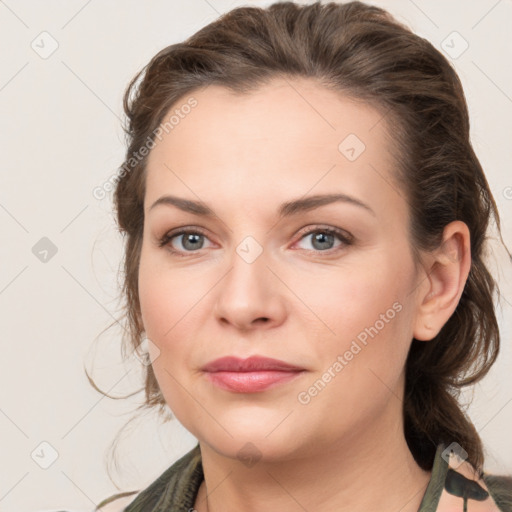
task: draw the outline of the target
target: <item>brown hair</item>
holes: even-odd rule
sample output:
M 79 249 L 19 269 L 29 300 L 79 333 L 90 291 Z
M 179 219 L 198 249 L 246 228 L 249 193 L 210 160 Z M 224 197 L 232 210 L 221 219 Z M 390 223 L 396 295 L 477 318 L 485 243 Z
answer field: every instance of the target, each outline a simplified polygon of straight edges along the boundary
M 139 344 L 143 330 L 138 293 L 138 271 L 143 233 L 146 157 L 139 159 L 133 157 L 154 135 L 171 107 L 194 91 L 212 84 L 221 85 L 242 95 L 277 77 L 305 77 L 342 94 L 374 105 L 382 113 L 385 126 L 393 126 L 396 146 L 397 182 L 411 209 L 410 242 L 416 258 L 421 250 L 432 250 L 440 245 L 444 227 L 453 220 L 464 221 L 470 229 L 472 262 L 468 279 L 456 310 L 436 337 L 427 343 L 413 340 L 407 360 L 403 412 L 405 436 L 412 454 L 420 467 L 431 470 L 437 444 L 457 442 L 468 454 L 468 459 L 480 472 L 483 466 L 483 450 L 480 437 L 458 401 L 461 388 L 478 381 L 487 373 L 497 356 L 499 348 L 499 331 L 493 303 L 496 284 L 484 261 L 489 220 L 493 216 L 501 238 L 499 214 L 487 181 L 470 142 L 468 110 L 460 80 L 448 60 L 426 40 L 414 34 L 383 9 L 359 2 L 298 5 L 291 2 L 278 2 L 266 8 L 238 7 L 223 15 L 181 43 L 171 45 L 159 52 L 133 79 L 125 92 L 124 107 L 127 117 L 128 150 L 115 189 L 115 204 L 119 228 L 126 236 L 123 291 L 128 329 L 127 344 L 133 351 Z M 145 369 L 145 407 L 165 409 L 165 402 L 150 364 Z

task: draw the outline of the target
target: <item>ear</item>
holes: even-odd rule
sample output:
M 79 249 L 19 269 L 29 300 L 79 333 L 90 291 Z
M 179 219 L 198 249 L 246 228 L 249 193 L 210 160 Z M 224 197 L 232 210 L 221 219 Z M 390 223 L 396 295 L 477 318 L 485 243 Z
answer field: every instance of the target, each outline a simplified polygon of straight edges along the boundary
M 444 228 L 442 245 L 433 252 L 426 255 L 424 267 L 426 274 L 421 277 L 423 281 L 418 288 L 416 312 L 414 324 L 413 337 L 418 340 L 425 341 L 433 339 L 453 314 L 458 304 L 468 277 L 471 265 L 470 234 L 467 225 L 461 221 L 453 221 Z

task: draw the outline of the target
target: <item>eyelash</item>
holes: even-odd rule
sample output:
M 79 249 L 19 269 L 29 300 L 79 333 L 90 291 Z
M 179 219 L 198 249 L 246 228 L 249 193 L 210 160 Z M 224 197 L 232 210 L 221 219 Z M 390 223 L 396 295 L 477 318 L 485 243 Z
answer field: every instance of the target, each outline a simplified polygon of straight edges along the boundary
M 300 241 L 304 238 L 314 233 L 322 233 L 336 236 L 342 242 L 341 246 L 331 248 L 323 251 L 306 249 L 307 252 L 322 253 L 331 254 L 353 244 L 354 242 L 353 237 L 346 232 L 336 228 L 319 226 L 315 226 L 307 231 L 301 233 L 299 240 Z M 201 228 L 186 228 L 176 231 L 172 231 L 165 234 L 158 240 L 158 246 L 161 247 L 167 246 L 168 250 L 172 253 L 180 257 L 185 257 L 191 255 L 196 254 L 196 251 L 181 251 L 173 248 L 170 244 L 171 241 L 178 236 L 190 234 L 196 234 L 208 237 Z

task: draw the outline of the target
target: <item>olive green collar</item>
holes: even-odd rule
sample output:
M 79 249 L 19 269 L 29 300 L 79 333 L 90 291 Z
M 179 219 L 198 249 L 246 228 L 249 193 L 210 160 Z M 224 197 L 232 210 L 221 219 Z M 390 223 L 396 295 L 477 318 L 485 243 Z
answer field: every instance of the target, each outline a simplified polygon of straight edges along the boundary
M 432 469 L 430 481 L 426 489 L 422 500 L 418 512 L 434 512 L 437 510 L 441 495 L 444 488 L 448 467 L 448 462 L 441 456 L 443 451 L 445 450 L 445 445 L 441 443 L 437 447 Z
M 200 448 L 198 444 L 170 467 L 156 480 L 136 497 L 134 501 L 127 506 L 123 512 L 189 512 L 193 509 L 199 488 L 204 479 Z M 508 503 L 512 480 L 504 480 L 496 476 L 496 485 L 491 475 L 486 481 L 493 498 L 482 487 L 450 468 L 447 458 L 442 456 L 446 448 L 445 444 L 441 443 L 437 447 L 433 463 L 430 479 L 419 507 L 418 512 L 436 512 L 443 492 L 462 497 L 463 495 L 479 501 L 504 496 L 502 501 Z M 500 484 L 507 493 L 502 492 L 492 493 L 491 482 L 496 487 Z M 507 507 L 499 506 L 499 510 L 512 510 Z

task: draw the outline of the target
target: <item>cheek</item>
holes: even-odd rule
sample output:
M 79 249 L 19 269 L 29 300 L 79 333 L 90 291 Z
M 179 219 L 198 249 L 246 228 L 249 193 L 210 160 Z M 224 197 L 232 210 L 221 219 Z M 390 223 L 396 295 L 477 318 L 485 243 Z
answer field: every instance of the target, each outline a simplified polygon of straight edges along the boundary
M 141 262 L 141 266 L 139 274 L 139 295 L 142 319 L 147 336 L 156 340 L 160 339 L 167 330 L 172 327 L 173 321 L 171 314 L 173 307 L 172 301 L 176 294 L 173 294 L 163 286 L 162 280 L 158 273 L 151 270 Z
M 322 321 L 314 320 L 320 327 L 316 336 L 316 342 L 310 345 L 320 363 L 318 369 L 322 373 L 328 371 L 344 377 L 335 379 L 342 388 L 341 393 L 351 388 L 350 397 L 372 391 L 373 386 L 381 379 L 393 388 L 397 383 L 403 368 L 412 337 L 412 307 L 410 289 L 413 276 L 413 268 L 409 262 L 390 252 L 352 266 L 351 272 L 344 272 L 317 280 L 308 298 L 308 305 Z M 338 359 L 341 355 L 341 366 L 337 365 L 338 372 L 333 367 Z
M 400 279 L 391 273 L 384 277 L 385 272 L 376 271 L 377 265 L 356 268 L 349 273 L 342 271 L 338 274 L 331 274 L 308 282 L 302 290 L 297 282 L 294 288 L 298 291 L 297 295 L 307 298 L 306 302 L 309 308 L 316 316 L 316 322 L 324 326 L 319 334 L 324 336 L 325 340 L 339 341 L 343 345 L 345 341 L 351 339 L 364 332 L 376 324 L 379 331 L 383 331 L 384 322 L 387 329 L 389 323 L 395 323 L 398 316 L 397 309 L 401 308 L 401 299 L 404 295 L 400 283 Z
M 410 344 L 407 333 L 410 311 L 399 301 L 391 302 L 391 298 L 380 296 L 378 300 L 374 300 L 375 292 L 356 308 L 349 302 L 345 303 L 348 308 L 330 321 L 337 335 L 319 339 L 321 349 L 316 349 L 318 363 L 317 370 L 301 388 L 297 397 L 301 406 L 305 403 L 304 412 L 310 415 L 311 421 L 322 421 L 322 428 L 327 436 L 338 438 L 340 431 L 353 432 L 370 424 L 390 405 L 399 409 L 404 366 Z M 329 422 L 324 422 L 325 411 L 329 411 Z
M 139 295 L 142 319 L 146 335 L 157 348 L 155 352 L 159 355 L 152 360 L 152 367 L 157 381 L 165 401 L 172 411 L 186 418 L 191 414 L 189 410 L 191 406 L 183 389 L 178 383 L 184 380 L 182 370 L 189 355 L 186 349 L 187 344 L 179 341 L 185 339 L 183 333 L 192 326 L 186 324 L 192 315 L 185 314 L 191 307 L 184 296 L 191 293 L 190 288 L 181 283 L 179 279 L 170 279 L 170 272 L 163 269 L 153 257 L 145 257 L 143 252 L 139 269 Z
M 197 360 L 197 352 L 201 350 L 200 344 L 190 341 L 205 338 L 197 335 L 197 331 L 204 322 L 201 317 L 203 304 L 200 299 L 205 297 L 208 289 L 204 283 L 209 282 L 198 276 L 192 276 L 185 269 L 170 269 L 169 264 L 164 255 L 149 251 L 142 253 L 139 269 L 139 296 L 142 319 L 146 335 L 158 348 L 158 356 L 153 363 L 155 374 L 163 392 L 169 391 L 169 399 L 180 394 L 179 386 L 172 376 L 182 382 L 188 368 Z
M 142 251 L 140 263 L 138 281 L 138 288 L 142 319 L 148 337 L 160 342 L 171 337 L 174 331 L 180 328 L 179 322 L 187 313 L 198 299 L 198 290 L 196 286 L 190 286 L 190 282 L 185 273 L 170 270 L 167 266 L 166 259 L 161 254 Z

